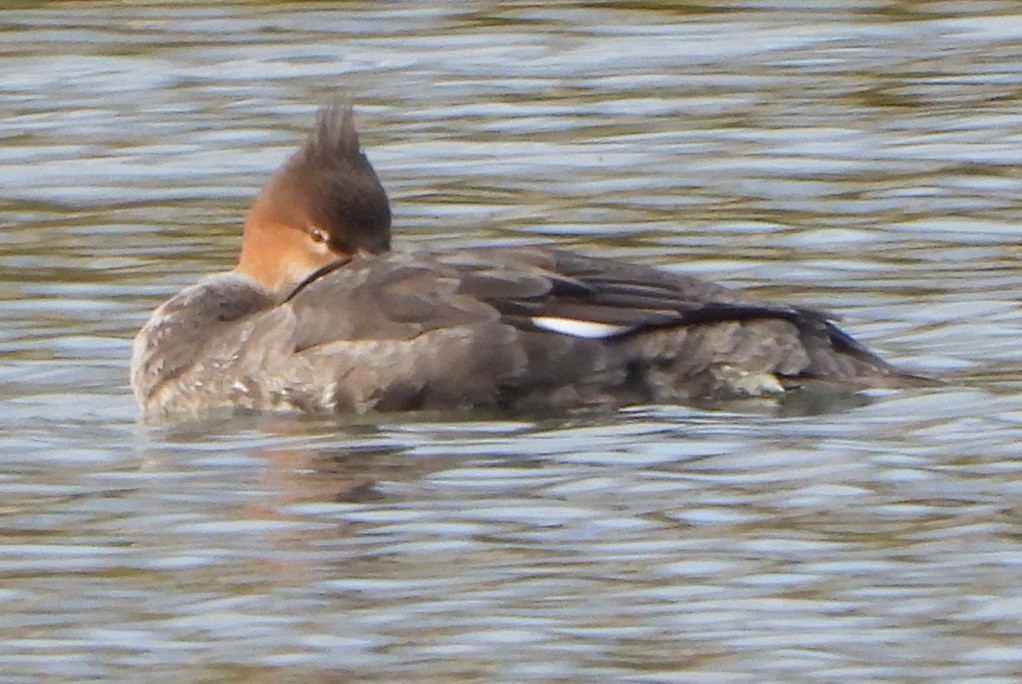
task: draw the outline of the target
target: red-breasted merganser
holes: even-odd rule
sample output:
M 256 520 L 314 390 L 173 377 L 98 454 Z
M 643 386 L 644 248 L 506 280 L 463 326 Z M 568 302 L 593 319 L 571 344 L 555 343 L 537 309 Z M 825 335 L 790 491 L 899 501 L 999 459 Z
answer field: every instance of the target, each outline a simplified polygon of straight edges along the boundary
M 320 111 L 314 133 L 261 190 L 245 219 L 239 265 L 232 271 L 208 277 L 159 306 L 135 339 L 131 369 L 132 387 L 145 416 L 200 415 L 222 407 L 245 410 L 288 409 L 309 412 L 355 412 L 490 407 L 539 409 L 683 402 L 705 398 L 768 395 L 812 380 L 850 388 L 919 386 L 931 382 L 886 363 L 817 311 L 764 301 L 710 282 L 649 267 L 542 247 L 457 249 L 446 251 L 390 251 L 391 216 L 386 193 L 359 145 L 350 106 L 335 104 Z

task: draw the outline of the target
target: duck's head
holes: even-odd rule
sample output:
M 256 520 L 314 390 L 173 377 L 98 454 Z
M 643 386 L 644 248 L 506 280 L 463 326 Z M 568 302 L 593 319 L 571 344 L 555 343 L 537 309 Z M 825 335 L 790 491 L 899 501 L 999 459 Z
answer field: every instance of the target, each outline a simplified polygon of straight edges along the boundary
M 320 110 L 314 132 L 298 152 L 288 159 L 261 191 L 248 213 L 244 225 L 242 250 L 236 270 L 275 293 L 286 293 L 321 267 L 359 252 L 376 254 L 389 250 L 391 217 L 387 196 L 371 165 L 360 150 L 350 105 L 337 103 Z

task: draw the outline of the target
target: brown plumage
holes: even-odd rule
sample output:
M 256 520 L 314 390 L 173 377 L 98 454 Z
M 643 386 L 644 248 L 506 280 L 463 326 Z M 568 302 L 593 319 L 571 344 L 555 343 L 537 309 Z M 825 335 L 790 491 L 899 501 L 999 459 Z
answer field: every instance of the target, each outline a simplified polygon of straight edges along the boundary
M 710 282 L 649 267 L 538 247 L 465 249 L 442 252 L 389 252 L 390 213 L 385 192 L 358 145 L 350 107 L 335 105 L 321 112 L 314 134 L 262 190 L 246 220 L 244 245 L 238 268 L 187 289 L 159 308 L 137 337 L 132 366 L 132 384 L 145 414 L 204 413 L 216 407 L 342 412 L 386 411 L 494 406 L 510 409 L 603 406 L 770 394 L 807 382 L 823 382 L 846 388 L 919 386 L 931 381 L 889 365 L 816 311 L 766 302 Z

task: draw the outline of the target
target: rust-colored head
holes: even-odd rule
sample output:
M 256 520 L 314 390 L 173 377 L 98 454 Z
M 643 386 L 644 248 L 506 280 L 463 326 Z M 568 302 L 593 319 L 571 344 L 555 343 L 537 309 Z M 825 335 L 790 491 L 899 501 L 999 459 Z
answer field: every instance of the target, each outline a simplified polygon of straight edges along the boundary
M 243 242 L 237 270 L 275 292 L 286 292 L 324 265 L 359 252 L 380 253 L 389 250 L 391 217 L 387 196 L 371 165 L 360 150 L 350 105 L 336 103 L 320 110 L 314 132 L 301 148 L 277 172 L 263 188 L 250 209 L 244 223 Z

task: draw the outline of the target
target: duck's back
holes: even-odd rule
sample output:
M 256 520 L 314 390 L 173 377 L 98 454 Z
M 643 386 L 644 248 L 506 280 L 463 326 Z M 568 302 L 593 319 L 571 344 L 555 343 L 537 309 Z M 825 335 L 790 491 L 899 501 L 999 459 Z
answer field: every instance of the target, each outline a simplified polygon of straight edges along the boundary
M 812 379 L 851 387 L 916 385 L 926 381 L 887 364 L 816 312 L 763 302 L 713 283 L 644 266 L 538 248 L 392 253 L 354 258 L 316 275 L 279 304 L 236 283 L 227 288 L 222 281 L 186 291 L 157 311 L 136 342 L 133 383 L 147 413 L 199 412 L 214 405 L 258 409 L 279 407 L 318 412 L 359 412 L 496 406 L 510 408 L 616 406 L 641 402 L 685 402 L 696 398 L 761 395 Z

